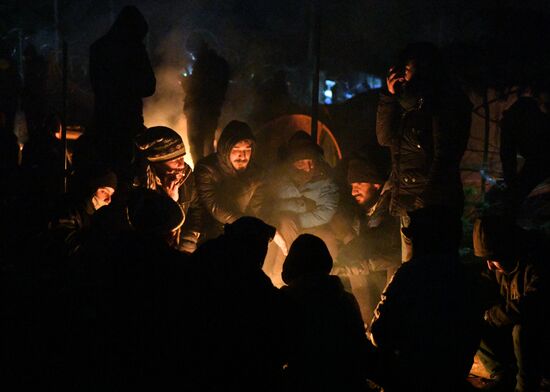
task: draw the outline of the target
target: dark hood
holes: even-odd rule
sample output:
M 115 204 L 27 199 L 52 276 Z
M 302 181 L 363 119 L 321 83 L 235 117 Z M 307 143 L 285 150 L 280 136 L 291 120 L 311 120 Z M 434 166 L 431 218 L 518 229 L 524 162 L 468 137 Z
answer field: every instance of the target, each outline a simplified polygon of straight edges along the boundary
M 333 266 L 333 260 L 324 241 L 318 237 L 310 234 L 301 234 L 292 244 L 283 265 L 282 276 L 284 282 L 288 284 L 301 278 L 311 275 L 324 275 L 328 276 Z
M 249 125 L 241 121 L 233 120 L 226 125 L 217 143 L 217 153 L 218 159 L 224 170 L 235 175 L 236 172 L 229 159 L 231 150 L 238 142 L 249 139 L 253 141 L 252 146 L 252 153 L 249 164 L 249 168 L 253 159 L 255 148 L 255 138 Z
M 108 34 L 118 38 L 134 40 L 141 42 L 145 37 L 148 31 L 148 24 L 143 15 L 136 6 L 127 6 L 122 9 L 110 30 Z

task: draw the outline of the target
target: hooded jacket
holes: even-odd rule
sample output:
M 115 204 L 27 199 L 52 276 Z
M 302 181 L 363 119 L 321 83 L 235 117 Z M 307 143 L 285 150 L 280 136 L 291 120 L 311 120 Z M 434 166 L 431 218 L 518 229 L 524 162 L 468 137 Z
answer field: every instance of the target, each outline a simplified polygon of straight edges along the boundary
M 200 201 L 205 210 L 204 219 L 204 231 L 206 235 L 204 239 L 215 237 L 223 232 L 223 224 L 232 223 L 240 217 L 246 215 L 261 217 L 264 198 L 264 171 L 254 163 L 255 139 L 250 128 L 245 123 L 234 121 L 227 125 L 219 139 L 216 153 L 211 154 L 198 162 L 195 168 L 195 179 Z M 239 172 L 234 169 L 230 161 L 230 154 L 233 147 L 239 142 L 245 140 L 253 140 L 252 155 L 245 171 Z

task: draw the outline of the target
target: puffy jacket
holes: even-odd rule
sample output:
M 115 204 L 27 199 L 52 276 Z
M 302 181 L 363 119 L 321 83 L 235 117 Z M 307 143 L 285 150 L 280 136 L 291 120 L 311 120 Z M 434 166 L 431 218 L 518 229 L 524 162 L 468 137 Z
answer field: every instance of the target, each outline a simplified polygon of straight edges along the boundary
M 223 232 L 223 224 L 232 223 L 241 216 L 249 215 L 258 217 L 262 217 L 262 209 L 265 195 L 264 186 L 264 171 L 258 166 L 254 164 L 253 154 L 246 170 L 238 173 L 233 167 L 229 159 L 230 152 L 234 145 L 243 140 L 254 140 L 253 134 L 236 129 L 229 132 L 223 132 L 218 143 L 218 151 L 200 160 L 195 167 L 195 179 L 200 201 L 205 212 L 203 230 L 206 234 L 205 239 L 216 237 Z

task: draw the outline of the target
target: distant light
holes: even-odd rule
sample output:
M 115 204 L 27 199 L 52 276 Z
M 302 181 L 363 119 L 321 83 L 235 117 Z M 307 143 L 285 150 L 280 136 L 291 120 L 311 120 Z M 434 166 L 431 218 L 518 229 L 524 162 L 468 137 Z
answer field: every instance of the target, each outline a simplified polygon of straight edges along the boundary
M 325 83 L 328 89 L 330 89 L 335 86 L 336 82 L 331 80 L 327 80 L 329 79 L 325 80 Z
M 372 89 L 378 89 L 382 87 L 382 79 L 379 77 L 372 75 L 367 75 L 367 82 L 368 86 Z
M 327 98 L 333 99 L 331 98 L 333 98 L 333 94 L 331 90 L 329 89 L 328 89 L 324 91 L 324 96 Z
M 346 99 L 354 98 L 352 97 L 355 95 L 349 92 L 345 92 L 344 96 L 345 96 Z

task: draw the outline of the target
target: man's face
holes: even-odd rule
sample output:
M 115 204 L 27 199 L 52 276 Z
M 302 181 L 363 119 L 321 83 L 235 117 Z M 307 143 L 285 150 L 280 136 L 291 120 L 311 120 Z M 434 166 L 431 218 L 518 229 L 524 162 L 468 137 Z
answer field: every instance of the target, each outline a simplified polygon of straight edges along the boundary
M 308 173 L 312 171 L 315 167 L 314 161 L 311 159 L 302 159 L 294 162 L 293 163 L 294 169 L 302 171 Z
M 235 144 L 232 149 L 230 153 L 229 159 L 233 167 L 237 171 L 244 171 L 247 167 L 249 163 L 251 157 L 252 151 L 252 140 L 244 140 Z
M 153 165 L 156 173 L 163 183 L 166 185 L 172 182 L 178 182 L 183 178 L 185 166 L 184 157 L 182 156 L 168 161 L 162 162 L 158 162 Z
M 376 184 L 364 182 L 356 182 L 351 184 L 351 193 L 354 198 L 359 205 L 362 206 L 372 203 L 378 195 L 378 192 L 382 184 Z
M 405 71 L 404 78 L 406 82 L 409 82 L 413 77 L 416 72 L 416 62 L 413 60 L 409 60 L 406 65 L 405 67 Z
M 292 167 L 291 176 L 293 181 L 299 184 L 303 184 L 307 183 L 313 179 L 315 171 L 315 164 L 314 160 L 310 159 L 303 159 L 292 162 Z
M 102 207 L 110 204 L 111 202 L 112 197 L 116 190 L 110 187 L 101 187 L 99 188 L 98 188 L 93 196 L 92 200 L 95 210 L 96 210 Z

